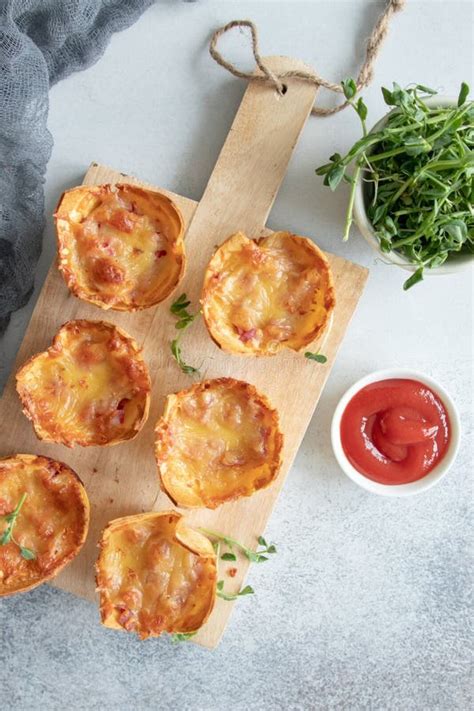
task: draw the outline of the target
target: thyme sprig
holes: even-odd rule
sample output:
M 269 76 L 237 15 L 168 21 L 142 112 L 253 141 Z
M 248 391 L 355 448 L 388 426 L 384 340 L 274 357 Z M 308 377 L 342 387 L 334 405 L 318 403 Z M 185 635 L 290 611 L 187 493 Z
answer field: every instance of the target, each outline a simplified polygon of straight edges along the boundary
M 394 108 L 381 129 L 368 133 L 366 127 L 367 108 L 362 98 L 356 99 L 357 88 L 353 79 L 342 82 L 343 93 L 361 120 L 363 135 L 343 157 L 338 152 L 329 158 L 330 162 L 318 168 L 315 173 L 324 176 L 324 184 L 335 190 L 343 179 L 351 185 L 343 235 L 347 241 L 352 223 L 356 186 L 361 176 L 364 183 L 364 197 L 367 213 L 384 253 L 396 251 L 418 267 L 404 284 L 405 291 L 422 280 L 425 269 L 438 267 L 456 253 L 474 253 L 474 101 L 467 101 L 470 87 L 462 82 L 456 106 L 428 106 L 425 99 L 438 93 L 431 88 L 418 84 L 404 89 L 394 82 L 392 90 L 382 87 L 382 94 L 387 105 Z
M 230 537 L 208 529 L 201 528 L 200 531 L 205 534 L 215 539 L 215 541 L 224 543 L 232 552 L 234 547 L 240 550 L 246 558 L 252 562 L 260 563 L 268 560 L 268 554 L 273 554 L 277 552 L 276 548 L 274 544 L 267 544 L 266 540 L 261 535 L 258 539 L 258 543 L 262 548 L 255 550 L 255 551 Z M 221 556 L 221 559 L 226 560 L 236 560 L 236 556 L 232 558 Z M 214 548 L 218 553 L 219 549 L 215 543 Z
M 249 585 L 246 586 L 237 593 L 227 593 L 223 591 L 224 584 L 224 580 L 217 581 L 217 596 L 227 601 L 233 601 L 242 596 L 254 594 L 254 589 Z
M 0 545 L 5 545 L 11 542 L 15 543 L 20 550 L 22 557 L 27 560 L 34 560 L 36 556 L 35 552 L 19 543 L 14 537 L 13 532 L 15 525 L 21 509 L 27 496 L 27 492 L 24 492 L 14 510 L 8 514 L 4 515 L 0 517 L 7 523 L 7 526 L 0 537 Z
M 260 547 L 255 551 L 230 537 L 212 530 L 201 528 L 200 531 L 204 534 L 214 539 L 212 543 L 217 558 L 224 561 L 237 561 L 237 556 L 233 549 L 236 549 L 250 561 L 259 563 L 268 560 L 268 555 L 278 552 L 274 544 L 269 544 L 261 535 L 257 540 Z M 224 580 L 217 581 L 217 596 L 227 601 L 234 601 L 239 597 L 254 594 L 254 589 L 249 585 L 246 586 L 237 593 L 226 593 L 224 590 Z M 222 545 L 228 546 L 229 550 L 220 555 Z
M 198 314 L 192 314 L 187 310 L 191 303 L 184 292 L 170 307 L 170 311 L 177 319 L 175 327 L 179 332 L 179 336 L 171 341 L 170 346 L 171 352 L 182 372 L 187 375 L 200 375 L 199 368 L 186 364 L 183 358 L 181 348 L 179 341 L 184 332 L 193 322 L 196 318 Z

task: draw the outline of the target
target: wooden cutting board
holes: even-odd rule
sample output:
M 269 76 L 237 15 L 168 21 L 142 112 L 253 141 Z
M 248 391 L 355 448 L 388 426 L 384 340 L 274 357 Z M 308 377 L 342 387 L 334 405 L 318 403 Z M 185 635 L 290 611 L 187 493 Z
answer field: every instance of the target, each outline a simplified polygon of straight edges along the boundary
M 134 513 L 172 508 L 171 502 L 159 489 L 153 450 L 153 431 L 167 394 L 191 385 L 189 377 L 182 374 L 171 357 L 169 344 L 176 333 L 168 305 L 184 291 L 197 308 L 204 270 L 216 246 L 238 229 L 256 237 L 266 232 L 265 223 L 295 145 L 315 100 L 316 88 L 292 79 L 284 96 L 279 96 L 270 86 L 250 82 L 200 203 L 159 188 L 177 202 L 187 224 L 186 247 L 188 261 L 186 276 L 170 299 L 154 308 L 131 314 L 102 310 L 72 297 L 53 263 L 45 282 L 0 403 L 0 454 L 39 453 L 64 461 L 76 470 L 86 486 L 91 502 L 91 523 L 88 539 L 78 558 L 53 582 L 55 586 L 94 601 L 94 567 L 100 530 L 110 519 Z M 38 441 L 27 418 L 23 415 L 15 387 L 15 371 L 28 357 L 48 347 L 55 333 L 65 321 L 76 318 L 105 319 L 122 327 L 141 344 L 152 377 L 152 400 L 149 420 L 135 441 L 108 448 L 68 448 Z M 367 270 L 336 256 L 328 255 L 334 276 L 337 303 L 330 328 L 310 350 L 323 346 L 328 362 L 324 365 L 309 361 L 300 354 L 283 353 L 273 357 L 253 358 L 223 354 L 211 340 L 200 318 L 185 334 L 182 345 L 186 362 L 200 366 L 205 378 L 231 376 L 255 384 L 279 410 L 284 437 L 283 466 L 274 484 L 251 497 L 221 506 L 216 511 L 198 510 L 188 512 L 189 523 L 225 533 L 253 548 L 262 534 L 306 430 L 367 277 Z M 234 603 L 218 599 L 213 614 L 194 640 L 207 647 L 215 648 L 224 630 Z M 83 181 L 87 184 L 118 182 L 143 183 L 111 169 L 93 163 Z M 227 592 L 240 590 L 250 565 L 246 559 L 238 562 L 238 573 L 233 579 L 225 574 L 226 563 L 221 563 Z M 281 57 L 266 59 L 275 72 L 307 67 L 297 60 Z M 291 215 L 281 229 L 291 229 Z M 239 604 L 252 604 L 251 597 Z

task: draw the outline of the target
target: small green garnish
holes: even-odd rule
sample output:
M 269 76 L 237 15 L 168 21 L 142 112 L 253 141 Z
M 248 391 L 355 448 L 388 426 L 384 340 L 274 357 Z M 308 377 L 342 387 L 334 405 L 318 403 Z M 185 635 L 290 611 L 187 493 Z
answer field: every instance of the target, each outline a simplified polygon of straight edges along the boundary
M 193 637 L 198 633 L 196 632 L 191 632 L 189 633 L 175 633 L 171 634 L 171 638 L 172 642 L 177 643 L 181 642 L 186 641 Z
M 255 551 L 251 549 L 232 538 L 211 530 L 201 528 L 200 531 L 205 534 L 227 545 L 231 552 L 234 547 L 239 549 L 248 560 L 259 563 L 269 559 L 265 556 L 269 554 L 277 553 L 275 545 L 268 545 L 263 537 L 258 537 L 258 543 L 264 548 Z M 225 553 L 220 557 L 225 560 L 235 560 L 232 558 L 225 558 L 222 556 L 229 555 Z M 216 546 L 214 542 L 214 547 L 216 551 Z
M 199 369 L 189 365 L 184 362 L 182 357 L 181 348 L 179 344 L 179 339 L 177 338 L 172 341 L 170 345 L 171 349 L 171 352 L 182 372 L 187 375 L 199 374 Z
M 327 362 L 327 357 L 324 355 L 317 352 L 316 353 L 310 352 L 309 351 L 304 354 L 307 359 L 316 361 L 317 362 L 323 364 Z
M 27 560 L 32 560 L 36 559 L 36 555 L 34 551 L 20 544 L 13 536 L 13 530 L 22 507 L 27 496 L 26 492 L 21 496 L 20 500 L 13 511 L 8 514 L 1 516 L 0 518 L 4 519 L 7 524 L 7 526 L 0 537 L 0 545 L 5 545 L 11 542 L 15 543 L 18 547 L 23 558 Z
M 274 544 L 268 544 L 265 539 L 261 536 L 259 537 L 258 538 L 258 543 L 266 549 L 264 552 L 271 554 L 273 554 L 277 552 L 276 548 Z
M 217 581 L 217 596 L 227 601 L 234 601 L 239 597 L 254 594 L 253 588 L 249 585 L 246 586 L 237 593 L 233 594 L 225 593 L 223 589 L 224 585 L 224 580 Z
M 221 544 L 225 545 L 231 550 L 220 555 L 220 559 L 224 561 L 237 561 L 237 555 L 232 551 L 235 547 L 250 561 L 259 563 L 268 560 L 268 554 L 273 554 L 277 552 L 276 548 L 274 544 L 269 545 L 263 536 L 258 537 L 258 543 L 261 548 L 255 551 L 251 549 L 230 537 L 208 529 L 201 528 L 200 531 L 204 534 L 214 539 L 212 544 L 217 557 L 219 557 Z M 237 593 L 233 594 L 224 592 L 224 580 L 219 580 L 216 585 L 217 589 L 217 596 L 225 600 L 230 601 L 236 600 L 239 597 L 255 593 L 253 589 L 249 584 Z
M 421 265 L 413 274 L 413 275 L 406 280 L 403 285 L 403 289 L 406 291 L 417 283 L 423 280 L 423 275 L 424 269 Z
M 36 559 L 36 555 L 35 552 L 28 548 L 23 546 L 20 546 L 20 552 L 23 558 L 27 560 L 32 560 Z
M 462 106 L 465 102 L 469 94 L 469 86 L 466 82 L 462 82 L 458 98 L 458 102 L 457 103 L 458 107 Z
M 189 314 L 188 307 L 191 303 L 184 292 L 170 307 L 170 311 L 177 319 L 175 327 L 180 332 L 177 338 L 172 340 L 170 344 L 171 352 L 182 372 L 187 375 L 191 375 L 200 374 L 199 369 L 189 365 L 183 360 L 181 348 L 179 342 L 183 333 L 193 322 L 198 314 Z
M 171 313 L 178 318 L 176 325 L 176 329 L 182 329 L 189 325 L 194 320 L 195 316 L 191 314 L 187 311 L 187 307 L 192 303 L 188 299 L 185 293 L 184 293 L 171 305 L 170 309 Z
M 474 254 L 474 101 L 468 101 L 469 87 L 464 81 L 461 85 L 456 106 L 427 105 L 426 98 L 437 94 L 435 90 L 419 84 L 404 89 L 394 82 L 392 90 L 382 87 L 382 93 L 386 104 L 395 109 L 388 117 L 380 130 L 368 133 L 366 127 L 367 108 L 361 98 L 356 101 L 356 86 L 352 78 L 342 82 L 343 93 L 361 120 L 363 136 L 356 142 L 345 156 L 335 153 L 328 163 L 318 168 L 315 173 L 324 176 L 324 184 L 335 190 L 343 178 L 351 187 L 343 235 L 347 241 L 353 218 L 356 187 L 361 175 L 364 182 L 364 197 L 367 213 L 383 252 L 396 251 L 418 268 L 404 283 L 405 291 L 422 280 L 425 269 L 438 267 L 456 253 Z

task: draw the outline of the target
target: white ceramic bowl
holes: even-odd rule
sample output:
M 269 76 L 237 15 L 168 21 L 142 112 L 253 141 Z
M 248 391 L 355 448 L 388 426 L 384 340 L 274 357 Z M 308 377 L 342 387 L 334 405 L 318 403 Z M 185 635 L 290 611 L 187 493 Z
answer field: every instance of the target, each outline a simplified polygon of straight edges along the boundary
M 461 431 L 458 411 L 452 399 L 445 389 L 437 382 L 427 375 L 408 369 L 387 369 L 374 372 L 360 379 L 346 391 L 338 403 L 333 416 L 331 427 L 331 440 L 334 453 L 340 467 L 349 478 L 363 488 L 373 493 L 395 497 L 406 496 L 423 492 L 430 488 L 447 474 L 455 459 L 459 448 Z M 439 395 L 445 406 L 449 417 L 450 425 L 450 443 L 444 457 L 433 470 L 424 477 L 411 483 L 400 485 L 385 485 L 367 478 L 354 468 L 346 456 L 342 446 L 340 434 L 340 424 L 343 413 L 351 398 L 364 387 L 372 383 L 388 379 L 411 379 L 416 380 L 426 385 Z
M 362 234 L 366 240 L 379 255 L 382 261 L 388 264 L 395 264 L 408 271 L 414 272 L 419 267 L 400 254 L 394 251 L 387 253 L 381 250 L 380 243 L 366 212 L 365 205 L 362 176 L 360 175 L 356 188 L 354 207 L 354 218 Z M 432 269 L 426 269 L 423 275 L 442 275 L 456 273 L 470 267 L 472 263 L 472 254 L 454 254 L 442 265 Z M 457 100 L 446 96 L 437 95 L 426 99 L 425 103 L 429 106 L 457 106 Z M 387 121 L 388 116 L 395 112 L 393 110 L 388 113 L 377 123 L 373 127 L 370 132 L 375 132 L 381 129 Z

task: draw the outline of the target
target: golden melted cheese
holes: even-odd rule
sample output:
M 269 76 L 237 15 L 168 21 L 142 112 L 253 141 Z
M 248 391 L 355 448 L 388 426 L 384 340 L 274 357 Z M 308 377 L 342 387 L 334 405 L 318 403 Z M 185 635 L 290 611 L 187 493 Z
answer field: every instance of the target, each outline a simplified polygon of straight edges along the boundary
M 162 632 L 175 633 L 185 633 L 194 632 L 200 628 L 210 614 L 215 600 L 216 580 L 216 560 L 212 545 L 205 537 L 185 526 L 180 514 L 173 511 L 135 515 L 112 521 L 104 531 L 100 544 L 100 554 L 96 566 L 102 623 L 106 626 L 138 633 L 142 639 L 152 636 L 159 636 Z
M 89 506 L 86 493 L 77 475 L 66 465 L 43 456 L 17 455 L 0 460 L 0 517 L 4 517 L 13 511 L 25 493 L 25 499 L 14 524 L 13 535 L 15 540 L 0 546 L 0 596 L 11 594 L 32 588 L 53 577 L 78 553 L 87 535 L 89 516 Z M 27 561 L 21 554 L 19 545 L 33 551 L 35 558 Z M 8 524 L 5 518 L 0 518 L 0 535 L 5 531 Z
M 232 236 L 218 248 L 206 271 L 202 299 L 203 314 L 211 336 L 220 347 L 229 352 L 252 355 L 271 355 L 286 347 L 298 352 L 322 333 L 334 304 L 334 292 L 329 264 L 325 256 L 309 239 L 280 231 L 253 241 L 240 232 Z
M 183 221 L 177 206 L 163 194 L 127 185 L 103 185 L 92 187 L 85 186 L 66 192 L 62 197 L 55 214 L 58 238 L 59 267 L 71 291 L 77 296 L 106 309 L 131 310 L 147 308 L 165 299 L 175 287 L 183 274 L 185 261 L 183 235 Z
M 40 439 L 57 442 L 70 446 L 77 444 L 84 446 L 114 444 L 134 437 L 146 420 L 149 404 L 150 382 L 148 372 L 137 345 L 129 336 L 112 324 L 82 320 L 66 322 L 55 337 L 51 347 L 28 361 L 17 374 L 17 390 L 24 406 L 24 412 L 32 421 L 37 435 Z
M 178 506 L 214 508 L 226 501 L 249 495 L 271 483 L 278 473 L 282 443 L 282 436 L 278 427 L 278 415 L 265 398 L 247 383 L 228 378 L 220 378 L 199 383 L 187 390 L 169 396 L 163 416 L 157 425 L 155 452 L 163 489 Z

